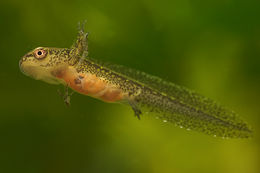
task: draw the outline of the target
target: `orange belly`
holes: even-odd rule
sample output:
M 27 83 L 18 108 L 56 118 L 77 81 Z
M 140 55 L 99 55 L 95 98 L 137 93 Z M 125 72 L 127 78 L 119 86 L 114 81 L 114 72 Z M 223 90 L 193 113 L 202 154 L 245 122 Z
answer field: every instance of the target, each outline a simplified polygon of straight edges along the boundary
M 64 80 L 68 85 L 70 87 L 74 90 L 82 94 L 91 96 L 102 100 L 106 102 L 112 102 L 119 101 L 123 99 L 125 94 L 124 94 L 122 90 L 118 88 L 114 85 L 110 84 L 103 79 L 101 78 L 96 77 L 96 75 L 88 73 L 78 73 L 73 67 L 69 67 L 69 68 L 56 76 L 57 77 Z

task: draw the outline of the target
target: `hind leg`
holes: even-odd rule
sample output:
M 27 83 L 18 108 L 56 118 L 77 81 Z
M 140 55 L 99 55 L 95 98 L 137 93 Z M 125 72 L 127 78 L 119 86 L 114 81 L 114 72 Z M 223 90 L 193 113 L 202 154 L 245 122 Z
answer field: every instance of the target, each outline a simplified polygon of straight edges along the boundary
M 138 107 L 135 101 L 128 101 L 129 104 L 133 110 L 136 117 L 140 120 L 140 116 L 142 113 L 140 109 Z

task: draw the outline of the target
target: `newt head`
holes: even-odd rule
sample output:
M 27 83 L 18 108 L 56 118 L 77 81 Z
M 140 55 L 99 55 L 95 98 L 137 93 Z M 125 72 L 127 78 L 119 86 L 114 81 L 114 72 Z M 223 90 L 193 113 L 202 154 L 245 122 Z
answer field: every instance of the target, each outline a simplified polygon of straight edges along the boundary
M 64 72 L 69 65 L 70 55 L 70 49 L 60 48 L 58 48 L 38 47 L 24 55 L 20 60 L 19 63 L 20 69 L 24 74 L 33 78 L 37 80 L 41 80 L 51 84 L 59 84 L 63 82 L 56 76 Z

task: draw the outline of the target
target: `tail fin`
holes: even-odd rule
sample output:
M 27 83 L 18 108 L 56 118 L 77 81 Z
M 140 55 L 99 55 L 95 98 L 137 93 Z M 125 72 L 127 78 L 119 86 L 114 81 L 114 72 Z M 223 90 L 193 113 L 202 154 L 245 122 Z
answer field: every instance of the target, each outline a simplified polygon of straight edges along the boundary
M 205 133 L 211 135 L 226 138 L 248 138 L 252 135 L 252 131 L 247 124 L 247 123 L 240 119 L 234 112 L 227 109 L 219 105 L 213 101 L 188 90 L 184 88 L 178 90 L 178 92 L 187 92 L 184 94 L 179 94 L 189 96 L 189 102 L 185 102 L 186 99 L 182 98 L 175 98 L 164 93 L 159 93 L 149 88 L 144 88 L 143 92 L 138 96 L 136 98 L 141 108 L 145 108 L 152 112 L 156 113 L 156 116 L 165 121 L 171 122 L 182 128 L 189 129 Z M 193 100 L 193 104 L 189 104 L 192 102 Z M 200 102 L 197 101 L 200 100 Z

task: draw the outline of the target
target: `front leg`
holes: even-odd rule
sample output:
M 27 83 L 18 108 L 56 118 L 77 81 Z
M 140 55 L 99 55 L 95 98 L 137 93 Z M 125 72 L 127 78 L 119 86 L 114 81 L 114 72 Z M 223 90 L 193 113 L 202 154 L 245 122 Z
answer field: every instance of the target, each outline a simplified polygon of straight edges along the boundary
M 63 100 L 66 105 L 66 106 L 70 106 L 70 103 L 71 99 L 70 99 L 72 95 L 74 92 L 69 93 L 69 88 L 67 84 L 64 89 L 64 93 L 62 93 L 59 89 L 58 91 L 59 95 L 63 98 Z

